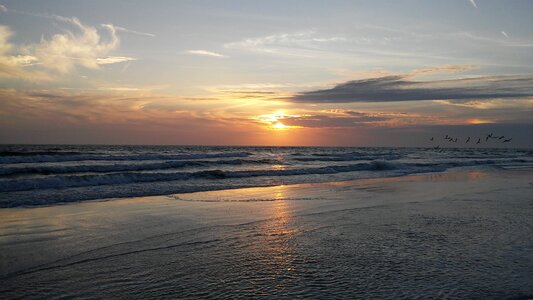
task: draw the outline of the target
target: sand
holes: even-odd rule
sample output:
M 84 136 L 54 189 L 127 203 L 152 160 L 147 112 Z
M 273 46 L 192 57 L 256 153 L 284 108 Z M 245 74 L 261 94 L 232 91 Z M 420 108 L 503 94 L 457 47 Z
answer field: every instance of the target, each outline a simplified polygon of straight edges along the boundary
M 529 171 L 471 171 L 428 174 L 391 178 L 239 189 L 164 196 L 94 201 L 45 207 L 0 209 L 0 295 L 4 298 L 54 298 L 58 297 L 121 298 L 247 298 L 252 297 L 417 298 L 525 298 L 533 296 L 533 196 L 533 174 Z

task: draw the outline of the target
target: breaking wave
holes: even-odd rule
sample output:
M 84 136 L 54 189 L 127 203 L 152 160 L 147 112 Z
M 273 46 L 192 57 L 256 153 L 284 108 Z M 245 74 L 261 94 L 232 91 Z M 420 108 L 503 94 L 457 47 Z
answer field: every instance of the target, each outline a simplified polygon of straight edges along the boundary
M 517 170 L 533 170 L 533 151 L 506 149 L 439 149 L 376 148 L 272 147 L 214 147 L 174 146 L 78 146 L 0 145 L 0 207 L 14 207 L 26 205 L 49 205 L 54 203 L 136 196 L 161 195 L 209 190 L 282 184 L 344 180 L 396 176 L 427 172 L 440 172 L 455 168 L 485 169 L 490 168 L 505 168 Z

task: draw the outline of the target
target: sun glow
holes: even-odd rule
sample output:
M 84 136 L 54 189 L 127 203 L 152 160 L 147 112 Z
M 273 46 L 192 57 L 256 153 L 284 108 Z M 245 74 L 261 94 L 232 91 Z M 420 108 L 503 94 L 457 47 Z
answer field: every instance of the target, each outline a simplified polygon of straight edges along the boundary
M 474 119 L 470 119 L 469 121 L 468 119 L 468 124 L 489 124 L 494 123 L 490 120 Z
M 284 130 L 296 128 L 300 128 L 300 126 L 296 126 L 284 124 L 282 121 L 286 119 L 299 117 L 299 115 L 290 115 L 286 114 L 283 110 L 279 110 L 274 113 L 270 114 L 266 114 L 260 115 L 254 118 L 256 120 L 266 125 L 268 129 L 279 130 Z

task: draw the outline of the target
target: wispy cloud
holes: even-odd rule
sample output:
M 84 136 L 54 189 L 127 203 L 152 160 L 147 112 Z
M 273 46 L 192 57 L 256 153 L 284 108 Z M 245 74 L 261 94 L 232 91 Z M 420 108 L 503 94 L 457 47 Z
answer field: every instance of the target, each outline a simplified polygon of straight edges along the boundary
M 240 41 L 227 43 L 223 46 L 227 48 L 261 52 L 273 54 L 296 56 L 309 57 L 309 53 L 304 53 L 301 51 L 315 51 L 323 49 L 323 47 L 335 43 L 348 41 L 345 37 L 339 36 L 326 37 L 324 36 L 318 36 L 314 30 L 307 30 L 298 32 L 276 34 L 260 37 L 244 39 Z
M 305 92 L 294 95 L 291 100 L 295 102 L 322 103 L 378 102 L 438 100 L 490 99 L 533 97 L 533 76 L 494 76 L 471 78 L 464 78 L 449 80 L 419 81 L 413 81 L 409 79 L 409 75 L 394 75 L 377 78 L 351 81 L 339 84 L 332 88 Z
M 64 22 L 73 23 L 74 18 L 72 18 L 51 14 L 36 13 L 32 12 L 16 10 L 9 10 L 10 12 L 18 14 L 30 16 L 35 17 L 50 19 Z M 123 27 L 114 25 L 110 25 L 114 27 L 117 32 L 124 32 L 139 35 L 151 37 L 155 37 L 157 35 L 150 33 L 141 31 L 133 30 Z M 0 4 L 0 12 L 7 12 L 8 10 L 5 6 Z M 100 24 L 105 27 L 111 24 Z
M 67 74 L 79 66 L 91 69 L 97 69 L 102 65 L 117 63 L 136 60 L 135 58 L 123 56 L 116 56 L 108 55 L 118 49 L 120 42 L 116 31 L 127 30 L 123 27 L 118 28 L 111 24 L 102 24 L 100 29 L 82 23 L 78 18 L 54 15 L 38 14 L 14 10 L 9 10 L 9 12 L 51 19 L 62 23 L 62 33 L 53 34 L 50 38 L 42 37 L 38 43 L 26 45 L 12 45 L 7 41 L 13 34 L 7 26 L 2 26 L 0 33 L 0 56 L 1 72 L 5 76 L 34 80 L 43 79 L 49 79 L 53 76 L 43 76 L 46 69 L 55 71 L 61 74 Z M 34 68 L 21 69 L 30 66 L 37 66 Z M 8 9 L 4 7 L 4 12 Z
M 215 52 L 206 50 L 190 50 L 186 51 L 186 53 L 194 55 L 204 56 L 221 58 L 227 57 L 226 56 L 220 53 Z
M 126 92 L 144 91 L 145 91 L 144 89 L 131 87 L 102 87 L 97 90 L 111 91 Z
M 257 134 L 259 125 L 253 121 L 222 114 L 213 110 L 193 109 L 192 100 L 185 104 L 188 99 L 184 98 L 140 93 L 136 90 L 114 89 L 91 91 L 93 92 L 68 90 L 60 91 L 41 90 L 31 91 L 19 91 L 12 89 L 0 89 L 0 136 L 3 141 L 50 142 L 66 141 L 84 143 L 138 143 L 142 140 L 146 143 L 195 144 L 235 144 L 248 142 Z M 196 101 L 199 107 L 202 101 Z M 38 134 L 32 134 L 37 129 Z
M 131 61 L 135 61 L 136 59 L 131 57 L 117 56 L 108 56 L 110 57 L 99 58 L 95 59 L 97 60 L 97 64 L 101 65 L 112 64 L 118 63 Z
M 156 37 L 156 35 L 155 34 L 139 31 L 129 29 L 119 26 L 114 26 L 116 30 L 120 32 L 124 32 L 138 35 L 150 37 Z M 106 25 L 104 24 L 103 24 L 101 25 Z
M 473 7 L 477 9 L 478 7 L 475 1 L 476 0 L 469 0 Z
M 434 116 L 427 114 L 408 113 L 380 111 L 361 111 L 345 109 L 337 109 L 333 110 L 306 111 L 298 113 L 289 113 L 282 111 L 272 114 L 266 114 L 251 118 L 261 124 L 272 125 L 280 123 L 291 128 L 312 128 L 323 129 L 364 127 L 368 128 L 409 126 L 415 124 L 421 125 L 450 124 L 456 124 L 465 123 L 465 120 L 454 120 L 444 116 Z
M 289 116 L 280 120 L 285 125 L 299 127 L 321 128 L 342 127 L 351 127 L 363 125 L 370 125 L 371 123 L 384 121 L 390 119 L 386 117 L 368 113 L 360 112 L 350 112 L 341 115 L 337 114 L 315 114 L 296 116 Z
M 472 70 L 476 68 L 477 67 L 473 65 L 464 64 L 460 65 L 446 65 L 429 68 L 422 69 L 418 69 L 411 72 L 412 75 L 439 74 L 446 73 L 458 73 L 467 71 Z
M 99 31 L 93 27 L 84 25 L 77 18 L 64 18 L 63 21 L 70 23 L 75 27 L 76 31 L 68 31 L 63 34 L 55 34 L 49 40 L 43 39 L 37 44 L 29 45 L 21 48 L 17 54 L 10 53 L 19 48 L 12 45 L 8 41 L 12 34 L 8 27 L 4 26 L 0 26 L 0 71 L 4 76 L 15 77 L 34 80 L 49 78 L 51 76 L 43 76 L 42 69 L 49 69 L 65 74 L 73 70 L 76 66 L 80 66 L 92 69 L 97 69 L 100 65 L 104 65 L 136 60 L 135 58 L 123 56 L 103 56 L 117 48 L 120 43 L 113 25 L 105 25 L 104 29 L 107 31 L 109 42 L 102 42 L 102 37 Z M 42 70 L 30 70 L 22 69 L 23 67 L 37 65 Z
M 38 59 L 32 55 L 11 54 L 14 46 L 8 41 L 13 34 L 7 26 L 0 26 L 0 77 L 15 78 L 19 78 L 31 81 L 44 80 L 48 80 L 51 78 L 42 72 L 29 70 L 25 67 L 36 63 Z
M 55 70 L 61 73 L 67 73 L 72 70 L 75 66 L 81 66 L 94 69 L 98 68 L 98 58 L 116 49 L 120 43 L 114 26 L 109 24 L 103 26 L 108 35 L 108 42 L 103 42 L 101 34 L 96 28 L 82 24 L 77 18 L 64 18 L 64 21 L 73 25 L 75 31 L 54 35 L 48 40 L 42 39 L 40 43 L 29 48 L 34 55 L 44 67 Z
M 506 47 L 526 48 L 533 47 L 533 42 L 528 40 L 516 40 L 497 38 L 482 36 L 470 33 L 471 32 L 458 32 L 450 35 L 448 37 L 457 38 L 461 38 L 474 41 L 477 43 L 483 42 L 482 43 L 498 45 Z M 503 36 L 503 31 L 502 34 Z
M 506 108 L 519 109 L 526 109 L 533 110 L 533 99 L 532 98 L 520 101 L 507 101 L 504 99 L 494 99 L 490 101 L 482 100 L 439 100 L 436 102 L 440 103 L 450 105 L 483 110 L 498 109 Z
M 509 38 L 509 36 L 505 31 L 501 31 L 501 34 L 507 38 Z

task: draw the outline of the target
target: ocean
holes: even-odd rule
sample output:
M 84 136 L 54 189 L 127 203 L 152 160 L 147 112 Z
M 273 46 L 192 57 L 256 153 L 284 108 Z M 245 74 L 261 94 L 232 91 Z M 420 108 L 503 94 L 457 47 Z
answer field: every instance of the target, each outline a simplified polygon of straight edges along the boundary
M 401 176 L 418 173 L 442 172 L 453 169 L 533 169 L 533 149 L 484 149 L 462 148 L 437 149 L 427 148 L 358 148 L 336 147 L 296 147 L 156 146 L 66 145 L 1 145 L 0 150 L 0 208 L 13 207 L 47 205 L 88 200 L 160 195 L 215 190 L 304 183 Z
M 523 149 L 343 148 L 309 147 L 203 147 L 169 146 L 13 146 L 1 146 L 0 159 L 0 265 L 0 298 L 5 299 L 259 299 L 531 299 L 533 295 L 532 230 L 533 150 Z

